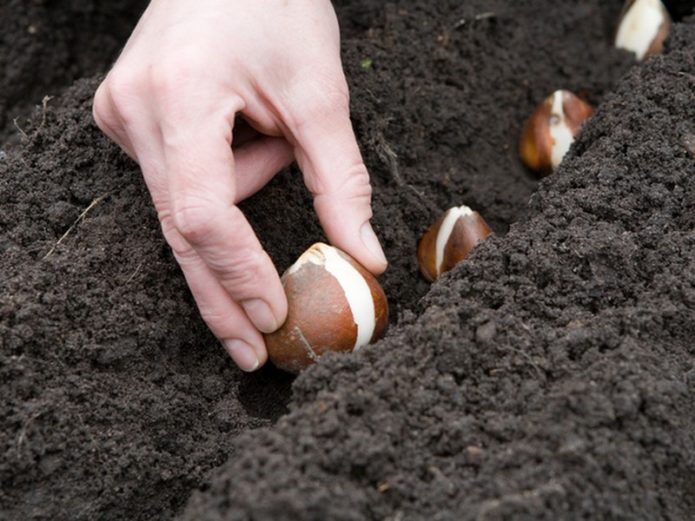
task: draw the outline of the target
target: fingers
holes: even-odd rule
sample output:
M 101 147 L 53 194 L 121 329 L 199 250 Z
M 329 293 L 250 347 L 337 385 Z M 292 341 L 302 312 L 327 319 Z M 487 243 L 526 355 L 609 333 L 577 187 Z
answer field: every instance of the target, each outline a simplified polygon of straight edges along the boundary
M 334 96 L 315 96 L 312 102 L 298 104 L 299 113 L 293 117 L 290 129 L 297 143 L 295 155 L 305 177 L 305 183 L 314 196 L 314 205 L 321 223 L 330 241 L 353 256 L 373 273 L 378 274 L 386 270 L 387 262 L 380 244 L 369 221 L 372 216 L 371 203 L 371 188 L 368 172 L 362 158 L 349 117 L 349 106 L 347 95 L 338 90 Z
M 211 130 L 183 126 L 185 132 L 174 131 L 164 135 L 165 166 L 168 176 L 172 223 L 176 231 L 185 242 L 180 251 L 172 244 L 179 258 L 190 254 L 185 245 L 190 245 L 231 298 L 243 308 L 251 323 L 261 332 L 273 332 L 284 322 L 287 311 L 286 298 L 276 270 L 241 211 L 235 206 L 234 161 L 225 124 L 221 123 Z
M 216 126 L 199 130 L 202 125 L 216 118 L 209 115 L 192 121 L 181 121 L 180 112 L 164 118 L 154 106 L 139 105 L 138 109 L 133 98 L 121 96 L 121 102 L 114 104 L 110 87 L 112 82 L 106 82 L 95 95 L 94 114 L 97 124 L 133 157 L 137 155 L 161 220 L 163 231 L 181 267 L 203 318 L 241 369 L 251 371 L 265 364 L 267 356 L 261 332 L 274 331 L 284 320 L 287 312 L 285 296 L 275 268 L 253 233 L 251 227 L 234 203 L 252 194 L 268 182 L 274 174 L 293 160 L 293 148 L 282 138 L 260 138 L 250 127 L 241 133 L 233 153 L 231 147 L 231 118 L 218 117 Z M 227 105 L 226 114 L 233 114 L 240 108 Z M 120 113 L 120 109 L 128 109 L 125 120 Z
M 193 1 L 151 2 L 109 76 L 95 97 L 94 115 L 98 125 L 139 162 L 159 214 L 163 229 L 205 319 L 241 367 L 251 370 L 266 361 L 261 332 L 271 332 L 284 322 L 287 312 L 286 298 L 276 270 L 236 203 L 260 188 L 298 152 L 309 187 L 315 195 L 315 205 L 323 225 L 332 241 L 352 254 L 375 273 L 384 270 L 386 262 L 369 224 L 371 188 L 348 118 L 347 104 L 314 103 L 314 96 L 306 96 L 303 104 L 287 98 L 290 84 L 310 94 L 304 87 L 318 71 L 340 72 L 338 25 L 330 2 L 270 2 L 282 15 L 270 16 L 265 2 L 245 2 L 241 12 L 228 2 L 214 2 L 205 10 Z M 236 115 L 241 113 L 250 125 L 267 136 L 259 141 L 253 129 L 240 130 L 232 151 L 231 131 Z M 278 110 L 284 101 L 291 103 L 292 113 L 307 117 L 292 119 L 297 125 L 291 129 Z M 254 100 L 258 105 L 256 113 L 248 107 Z M 285 137 L 292 145 L 292 150 L 285 141 L 268 137 Z
M 234 150 L 236 189 L 235 203 L 237 203 L 251 196 L 268 183 L 274 175 L 287 166 L 294 160 L 294 153 L 291 145 L 284 138 L 260 138 L 247 143 Z
M 179 247 L 176 256 L 202 317 L 215 336 L 220 339 L 228 353 L 241 370 L 248 371 L 253 371 L 264 364 L 267 359 L 267 354 L 262 336 L 250 321 L 243 310 L 229 295 L 203 261 L 192 248 L 187 250 Z M 179 237 L 172 240 L 173 243 L 182 242 L 183 238 Z M 176 233 L 175 229 L 171 230 L 167 234 Z

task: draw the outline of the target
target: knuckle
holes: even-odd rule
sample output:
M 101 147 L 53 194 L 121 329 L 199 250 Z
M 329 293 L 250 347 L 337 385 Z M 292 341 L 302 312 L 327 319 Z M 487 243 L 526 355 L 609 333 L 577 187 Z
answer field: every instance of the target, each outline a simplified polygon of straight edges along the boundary
M 349 109 L 349 96 L 347 90 L 336 87 L 325 89 L 318 93 L 314 106 L 317 111 L 322 114 L 324 113 L 347 112 Z
M 161 59 L 150 67 L 147 80 L 150 87 L 154 94 L 159 97 L 180 96 L 183 89 L 187 88 L 192 82 L 199 81 L 202 76 L 200 65 L 203 61 L 194 57 L 188 57 L 184 55 L 177 55 L 175 60 L 170 58 Z
M 339 176 L 335 176 L 329 179 L 318 179 L 311 183 L 309 188 L 316 198 L 324 198 L 332 200 L 352 201 L 359 202 L 363 201 L 370 202 L 372 195 L 372 188 L 368 171 L 364 163 L 360 163 L 352 165 L 341 171 Z
M 109 99 L 109 95 L 104 83 L 102 82 L 95 94 L 92 109 L 93 117 L 100 129 L 105 130 L 105 128 L 109 126 L 113 117 L 111 105 L 111 100 Z
M 136 102 L 142 95 L 143 89 L 141 76 L 135 70 L 124 68 L 120 68 L 112 70 L 104 81 L 102 85 L 104 91 L 103 98 L 110 101 L 112 107 L 126 126 L 131 119 L 136 115 Z
M 301 108 L 295 112 L 293 118 L 294 127 L 300 130 L 310 124 L 332 117 L 337 114 L 347 116 L 349 113 L 349 93 L 346 85 L 338 84 L 336 86 L 335 81 L 328 81 L 324 82 L 318 81 L 308 86 L 304 86 L 297 94 L 297 101 L 294 106 Z
M 183 266 L 196 256 L 194 250 L 179 232 L 175 226 L 170 212 L 166 211 L 159 211 L 158 216 L 160 221 L 162 232 L 167 242 L 171 248 L 177 261 Z
M 221 308 L 210 305 L 198 303 L 198 309 L 201 316 L 204 321 L 213 332 L 214 334 L 218 334 L 225 322 L 229 320 L 229 314 L 224 312 Z
M 176 89 L 176 85 L 180 82 L 180 77 L 177 78 L 177 67 L 172 63 L 168 61 L 163 61 L 154 65 L 150 68 L 148 81 L 155 95 L 160 96 L 164 96 L 169 94 Z
M 171 220 L 175 229 L 187 241 L 195 244 L 200 242 L 209 236 L 214 232 L 216 225 L 216 217 L 218 213 L 213 204 L 207 199 L 203 197 L 195 195 L 185 194 L 174 199 L 172 205 Z
M 361 163 L 352 167 L 350 171 L 347 172 L 344 183 L 343 190 L 347 193 L 349 197 L 356 198 L 371 198 L 372 192 L 372 188 L 368 171 L 366 167 L 363 163 Z
M 247 248 L 235 251 L 234 258 L 225 266 L 216 267 L 220 273 L 221 282 L 228 288 L 233 288 L 235 293 L 241 298 L 244 297 L 246 292 L 256 290 L 262 279 L 264 262 L 265 260 L 263 253 Z

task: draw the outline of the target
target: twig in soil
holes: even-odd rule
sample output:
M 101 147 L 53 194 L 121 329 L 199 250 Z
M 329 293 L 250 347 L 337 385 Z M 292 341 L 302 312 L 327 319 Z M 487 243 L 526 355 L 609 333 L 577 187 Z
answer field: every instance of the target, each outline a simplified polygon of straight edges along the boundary
M 30 426 L 36 419 L 42 415 L 46 411 L 38 411 L 29 416 L 23 424 L 17 439 L 17 449 L 19 450 L 23 444 L 27 437 L 27 432 Z
M 488 19 L 492 19 L 497 17 L 497 13 L 493 12 L 485 12 L 474 15 L 473 21 L 479 21 Z M 467 20 L 464 18 L 460 18 L 453 26 L 454 30 L 458 29 L 466 24 Z
M 494 12 L 484 12 L 476 15 L 475 14 L 474 20 L 477 21 L 494 18 L 498 15 Z
M 681 70 L 678 74 L 681 76 L 685 77 L 690 80 L 693 81 L 695 81 L 695 75 L 682 71 Z
M 45 126 L 46 122 L 47 110 L 47 106 L 50 100 L 53 99 L 51 96 L 45 95 L 42 100 L 42 116 L 41 121 L 36 129 L 32 133 L 31 137 L 21 128 L 18 122 L 18 118 L 13 118 L 13 123 L 14 127 L 18 130 L 24 140 L 29 141 L 32 137 L 36 137 L 41 131 Z
M 39 125 L 32 135 L 36 136 L 44 127 L 46 122 L 47 108 L 48 102 L 53 98 L 47 95 L 42 98 L 42 117 L 41 121 Z
M 125 283 L 126 285 L 130 283 L 138 273 L 143 265 L 143 262 L 140 262 L 133 273 L 130 276 Z
M 45 260 L 53 254 L 58 247 L 77 226 L 85 217 L 90 210 L 91 210 L 110 194 L 106 193 L 98 197 L 92 201 L 89 205 L 77 218 L 68 229 L 58 240 L 48 252 L 41 260 Z
M 26 132 L 19 126 L 18 122 L 18 118 L 14 118 L 13 120 L 13 124 L 14 126 L 19 132 L 22 136 L 24 140 L 28 140 L 30 139 Z
M 426 214 L 430 215 L 439 213 L 439 209 L 434 206 L 426 197 L 413 186 L 405 181 L 401 175 L 398 165 L 398 157 L 396 153 L 386 141 L 383 135 L 380 131 L 377 136 L 377 144 L 376 151 L 381 160 L 388 166 L 390 174 L 398 187 L 409 189 L 417 196 L 418 203 Z
M 391 489 L 391 484 L 386 481 L 379 483 L 377 487 L 377 491 L 382 494 L 386 492 Z
M 528 353 L 521 349 L 515 348 L 510 346 L 503 348 L 520 355 L 527 360 L 528 364 L 535 369 L 539 376 L 541 380 L 545 379 L 546 375 L 544 370 L 536 363 Z
M 377 153 L 384 162 L 388 165 L 391 175 L 398 186 L 403 186 L 407 185 L 400 174 L 398 163 L 398 156 L 386 141 L 382 133 L 379 133 L 377 137 L 378 142 Z
M 309 357 L 315 362 L 319 361 L 319 356 L 315 352 L 312 347 L 303 334 L 300 328 L 296 326 L 293 330 L 298 336 L 302 343 Z

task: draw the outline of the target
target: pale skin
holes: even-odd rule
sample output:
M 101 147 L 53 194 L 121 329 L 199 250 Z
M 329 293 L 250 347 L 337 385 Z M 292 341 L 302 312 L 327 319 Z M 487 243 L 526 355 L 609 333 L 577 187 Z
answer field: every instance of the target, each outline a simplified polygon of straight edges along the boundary
M 350 254 L 372 272 L 380 275 L 386 268 L 386 259 L 371 225 L 371 185 L 349 118 L 348 89 L 341 63 L 338 23 L 329 0 L 152 0 L 120 56 L 94 96 L 94 118 L 101 129 L 139 163 L 165 234 L 206 323 L 239 367 L 250 372 L 265 364 L 267 354 L 262 334 L 276 330 L 287 317 L 287 302 L 277 271 L 237 204 L 262 188 L 278 172 L 295 160 L 302 172 L 305 185 L 313 195 L 315 211 L 330 242 Z

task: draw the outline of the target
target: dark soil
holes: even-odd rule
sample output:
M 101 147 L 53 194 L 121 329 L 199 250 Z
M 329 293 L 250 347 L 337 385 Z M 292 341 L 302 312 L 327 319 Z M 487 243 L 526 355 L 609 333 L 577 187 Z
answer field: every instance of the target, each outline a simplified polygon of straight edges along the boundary
M 33 105 L 40 105 L 43 96 L 57 96 L 62 88 L 76 79 L 105 70 L 118 53 L 139 15 L 147 4 L 146 0 L 79 0 L 61 1 L 39 0 L 3 0 L 0 4 L 0 18 L 2 30 L 0 34 L 0 88 L 0 142 L 10 137 L 16 137 L 18 132 L 12 121 L 17 117 L 19 128 L 23 126 L 25 118 Z
M 375 189 L 375 223 L 392 265 L 382 280 L 392 305 L 391 328 L 385 340 L 354 355 L 330 356 L 295 380 L 269 367 L 251 376 L 236 370 L 198 317 L 182 277 L 164 243 L 137 167 L 97 132 L 89 106 L 98 78 L 80 81 L 33 118 L 21 145 L 0 162 L 0 519 L 315 519 L 319 520 L 690 519 L 695 508 L 695 244 L 695 25 L 677 25 L 665 56 L 636 67 L 628 54 L 611 49 L 610 39 L 621 2 L 536 0 L 404 1 L 353 0 L 339 5 L 355 125 Z M 574 89 L 601 106 L 558 173 L 540 184 L 519 165 L 514 147 L 523 120 L 543 96 L 560 87 Z M 243 207 L 280 270 L 322 235 L 296 171 L 285 172 Z M 497 233 L 465 263 L 431 287 L 418 277 L 414 256 L 416 239 L 439 212 L 454 204 L 468 204 L 482 211 Z M 1 47 L 0 64 L 12 52 Z

